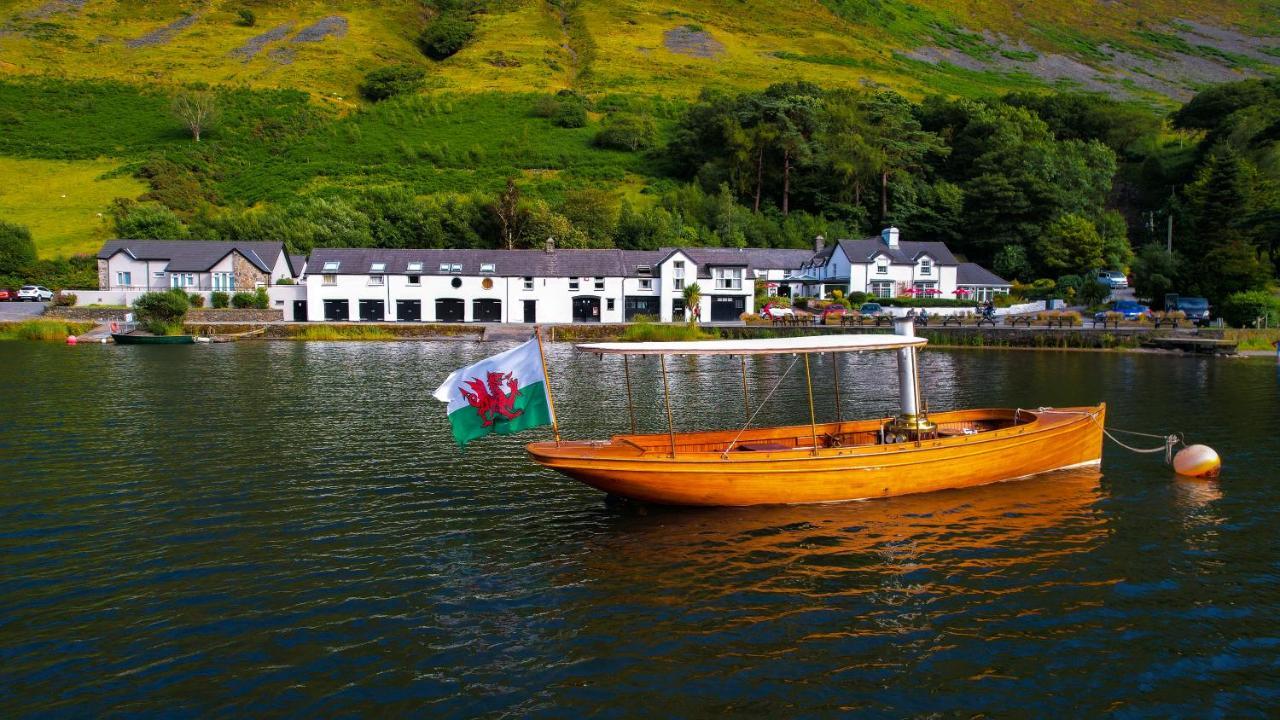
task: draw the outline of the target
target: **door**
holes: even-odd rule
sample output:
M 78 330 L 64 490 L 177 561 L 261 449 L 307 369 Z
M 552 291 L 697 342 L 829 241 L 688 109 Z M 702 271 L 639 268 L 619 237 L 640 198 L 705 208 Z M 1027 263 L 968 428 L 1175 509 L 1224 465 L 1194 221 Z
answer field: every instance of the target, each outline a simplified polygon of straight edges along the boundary
M 359 319 L 362 321 L 373 321 L 378 322 L 385 320 L 385 304 L 383 300 L 375 300 L 363 299 L 359 301 Z
M 528 323 L 536 323 L 536 300 L 523 300 L 523 322 Z
M 600 298 L 593 296 L 581 296 L 573 298 L 573 322 L 600 322 L 601 318 L 600 311 Z
M 293 303 L 293 320 L 296 322 L 308 321 L 307 310 L 307 301 L 303 300 L 295 300 Z
M 463 322 L 465 313 L 465 304 L 463 300 L 459 299 L 442 298 L 436 300 L 436 320 L 442 322 Z
M 672 300 L 672 322 L 682 322 L 686 320 L 685 315 L 685 301 L 681 298 Z
M 332 299 L 327 299 L 323 301 L 324 311 L 324 317 L 326 321 L 346 321 L 350 319 L 349 306 L 349 301 L 344 299 L 340 300 Z
M 421 306 L 421 300 L 396 300 L 396 316 L 398 321 L 410 321 L 414 322 L 421 321 L 422 317 Z
M 660 313 L 659 298 L 651 296 L 627 296 L 624 301 L 624 320 L 629 322 L 634 320 L 635 316 L 640 315 L 648 316 L 656 320 Z
M 711 322 L 725 322 L 738 320 L 745 311 L 745 296 L 711 296 Z
M 473 303 L 472 313 L 473 317 L 473 321 L 482 322 L 501 322 L 502 306 L 502 301 L 494 299 L 475 299 Z

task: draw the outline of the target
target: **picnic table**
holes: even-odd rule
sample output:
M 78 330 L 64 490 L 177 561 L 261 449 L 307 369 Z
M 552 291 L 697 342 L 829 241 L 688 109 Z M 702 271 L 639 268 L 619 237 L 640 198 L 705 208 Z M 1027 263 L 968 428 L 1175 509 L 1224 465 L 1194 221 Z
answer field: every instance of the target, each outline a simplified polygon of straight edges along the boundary
M 1029 328 L 1032 324 L 1033 317 L 1029 315 L 1010 315 L 1006 317 L 1006 323 L 1012 327 L 1016 327 L 1018 324 L 1022 324 Z

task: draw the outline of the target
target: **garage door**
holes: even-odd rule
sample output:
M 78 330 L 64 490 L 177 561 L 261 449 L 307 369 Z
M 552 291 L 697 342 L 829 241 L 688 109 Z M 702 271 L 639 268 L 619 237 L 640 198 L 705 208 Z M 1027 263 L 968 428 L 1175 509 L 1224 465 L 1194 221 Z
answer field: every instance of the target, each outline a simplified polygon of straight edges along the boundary
M 324 311 L 324 318 L 328 321 L 345 321 L 350 319 L 350 305 L 348 300 L 338 300 L 328 299 L 323 301 Z
M 624 320 L 628 321 L 632 321 L 636 315 L 646 315 L 656 320 L 660 314 L 660 298 L 652 296 L 629 296 L 625 298 L 624 307 Z
M 400 321 L 421 321 L 422 317 L 421 304 L 421 300 L 396 300 L 396 318 Z
M 745 310 L 745 296 L 711 296 L 711 321 L 716 322 L 737 321 Z
M 381 321 L 385 320 L 385 304 L 383 300 L 371 300 L 363 299 L 359 301 L 359 319 L 362 321 Z
M 436 300 L 436 320 L 442 322 L 463 322 L 465 311 L 465 304 L 463 300 L 459 299 L 453 299 L 443 298 Z
M 501 322 L 502 308 L 502 301 L 494 299 L 475 299 L 473 303 L 472 313 L 474 321 L 481 322 Z

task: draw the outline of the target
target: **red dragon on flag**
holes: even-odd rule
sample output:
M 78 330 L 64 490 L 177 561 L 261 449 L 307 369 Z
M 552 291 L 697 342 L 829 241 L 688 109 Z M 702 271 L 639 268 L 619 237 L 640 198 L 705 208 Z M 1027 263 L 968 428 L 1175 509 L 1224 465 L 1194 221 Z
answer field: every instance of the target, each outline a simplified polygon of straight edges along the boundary
M 472 378 L 464 383 L 471 391 L 462 386 L 458 388 L 460 393 L 477 412 L 483 421 L 482 427 L 490 427 L 499 417 L 510 420 L 520 416 L 523 411 L 514 408 L 515 399 L 520 396 L 519 383 L 512 372 L 501 372 L 489 371 L 487 375 L 487 384 L 478 378 Z M 507 392 L 502 389 L 505 383 Z

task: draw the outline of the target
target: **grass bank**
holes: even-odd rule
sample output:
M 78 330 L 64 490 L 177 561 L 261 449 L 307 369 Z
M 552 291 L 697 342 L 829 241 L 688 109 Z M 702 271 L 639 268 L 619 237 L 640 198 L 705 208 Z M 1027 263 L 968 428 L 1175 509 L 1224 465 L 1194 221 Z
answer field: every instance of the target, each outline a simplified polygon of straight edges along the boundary
M 1280 327 L 1271 329 L 1225 329 L 1224 334 L 1224 339 L 1238 342 L 1238 351 L 1271 351 L 1275 350 L 1273 343 L 1280 340 Z
M 297 333 L 288 336 L 293 340 L 316 341 L 369 341 L 394 340 L 400 337 L 384 328 L 373 326 L 309 326 L 302 327 Z
M 59 342 L 65 341 L 70 334 L 79 335 L 93 328 L 93 323 L 39 319 L 13 323 L 0 323 L 0 340 L 21 340 Z

